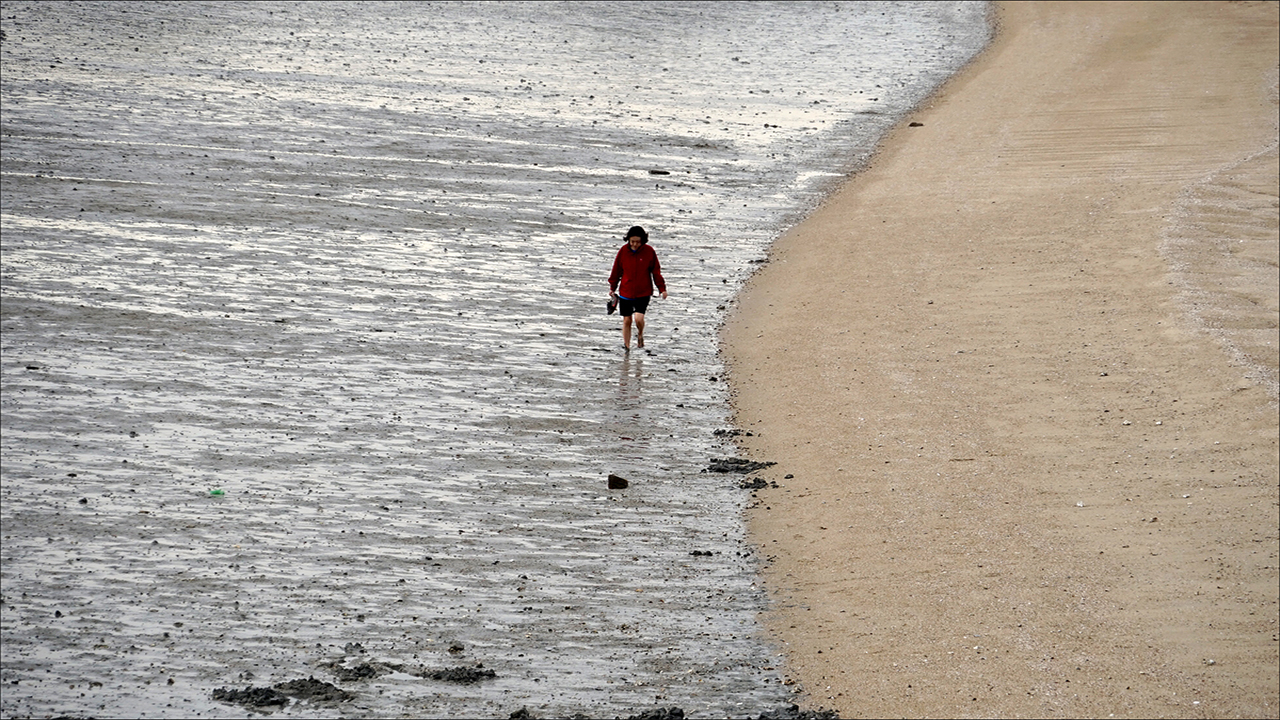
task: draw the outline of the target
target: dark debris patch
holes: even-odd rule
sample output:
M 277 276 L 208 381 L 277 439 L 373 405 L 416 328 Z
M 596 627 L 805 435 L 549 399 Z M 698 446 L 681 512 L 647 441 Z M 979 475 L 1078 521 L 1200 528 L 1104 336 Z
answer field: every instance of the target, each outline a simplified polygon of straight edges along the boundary
M 796 705 L 792 705 L 760 713 L 755 720 L 840 720 L 838 714 L 833 710 L 802 710 Z M 626 720 L 685 720 L 684 710 L 678 707 L 655 708 L 627 716 Z M 509 720 L 538 720 L 538 716 L 532 713 L 527 706 L 510 714 Z M 575 713 L 564 720 L 592 720 L 590 715 Z
M 276 690 L 294 698 L 324 702 L 339 702 L 348 701 L 354 698 L 354 694 L 343 690 L 328 682 L 317 680 L 313 677 L 305 680 L 299 679 L 278 684 L 272 687 Z
M 509 715 L 509 720 L 540 720 L 539 716 L 532 713 L 526 706 L 514 712 Z M 589 716 L 579 713 L 574 714 L 563 718 L 563 720 L 593 720 Z
M 668 708 L 658 708 L 650 710 L 634 715 L 628 717 L 627 720 L 684 720 L 685 716 L 684 711 L 678 707 L 672 707 Z
M 646 710 L 640 714 L 627 717 L 627 720 L 685 720 L 685 711 L 677 707 L 658 707 L 653 710 Z
M 811 710 L 801 710 L 798 705 L 794 705 L 763 713 L 758 716 L 757 720 L 840 720 L 837 712 L 829 709 Z
M 758 471 L 776 465 L 774 462 L 759 462 L 738 458 L 729 458 L 723 459 L 713 458 L 706 471 L 718 473 L 735 473 L 744 474 Z
M 349 667 L 345 666 L 338 662 L 332 662 L 324 666 L 332 671 L 339 681 L 350 682 L 372 679 L 387 673 L 400 670 L 401 666 L 365 662 Z
M 493 670 L 484 668 L 482 664 L 473 667 L 463 666 L 438 670 L 426 670 L 415 674 L 420 677 L 439 681 L 466 684 L 472 684 L 487 679 L 492 679 L 498 677 Z
M 242 690 L 226 687 L 215 689 L 212 694 L 212 700 L 255 708 L 282 707 L 288 704 L 291 698 L 321 702 L 342 702 L 351 700 L 356 696 L 330 683 L 313 678 L 298 679 L 280 683 L 270 687 L 247 687 Z
M 224 687 L 215 689 L 212 693 L 212 700 L 253 707 L 285 706 L 289 701 L 289 697 L 269 687 L 247 687 L 242 690 Z

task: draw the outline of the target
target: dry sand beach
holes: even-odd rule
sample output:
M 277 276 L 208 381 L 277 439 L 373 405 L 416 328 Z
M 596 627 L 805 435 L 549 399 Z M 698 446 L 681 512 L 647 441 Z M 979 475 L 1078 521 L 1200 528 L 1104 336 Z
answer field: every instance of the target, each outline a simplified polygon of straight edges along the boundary
M 748 284 L 722 332 L 745 456 L 777 462 L 750 513 L 750 530 L 769 563 L 763 574 L 774 605 L 767 620 L 785 647 L 789 673 L 812 707 L 834 707 L 844 716 L 1277 717 L 1278 704 L 1277 323 L 1277 3 L 1048 3 L 1000 4 L 998 37 L 987 51 L 885 141 L 872 163 L 775 244 L 767 263 Z

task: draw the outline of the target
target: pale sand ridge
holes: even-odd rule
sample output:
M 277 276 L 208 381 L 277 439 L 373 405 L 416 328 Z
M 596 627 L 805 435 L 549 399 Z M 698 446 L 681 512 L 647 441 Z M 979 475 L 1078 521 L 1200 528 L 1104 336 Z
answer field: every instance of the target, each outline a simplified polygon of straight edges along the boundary
M 1276 67 L 1280 60 L 1277 3 L 1049 3 L 1002 3 L 999 34 L 992 47 L 913 116 L 886 139 L 872 163 L 775 244 L 765 265 L 747 285 L 723 331 L 724 348 L 746 457 L 779 463 L 763 475 L 784 487 L 761 490 L 749 519 L 773 607 L 765 620 L 784 648 L 789 676 L 804 688 L 806 706 L 835 708 L 844 716 L 1263 716 L 1280 714 L 1280 510 L 1280 456 L 1276 402 Z

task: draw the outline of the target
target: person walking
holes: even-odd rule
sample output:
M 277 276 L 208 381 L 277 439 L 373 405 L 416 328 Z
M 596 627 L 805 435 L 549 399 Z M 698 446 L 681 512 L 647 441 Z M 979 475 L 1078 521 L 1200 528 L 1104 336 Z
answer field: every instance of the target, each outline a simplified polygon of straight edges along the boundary
M 644 348 L 645 315 L 655 284 L 664 301 L 668 296 L 665 281 L 660 270 L 660 265 L 656 252 L 648 244 L 648 233 L 640 226 L 632 226 L 625 235 L 626 243 L 617 252 L 609 278 L 610 296 L 617 302 L 622 320 L 623 349 L 629 353 L 633 321 L 636 329 L 637 348 Z

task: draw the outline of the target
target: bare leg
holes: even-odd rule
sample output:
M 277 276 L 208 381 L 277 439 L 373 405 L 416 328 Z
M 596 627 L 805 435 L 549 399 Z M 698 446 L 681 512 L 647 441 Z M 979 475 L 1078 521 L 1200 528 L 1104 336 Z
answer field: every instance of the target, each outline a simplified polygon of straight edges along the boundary
M 645 315 L 641 313 L 634 313 L 634 320 L 637 332 L 637 348 L 644 348 L 644 339 Z
M 623 316 L 622 321 L 622 332 L 624 349 L 630 350 L 630 346 L 632 323 L 632 316 Z

